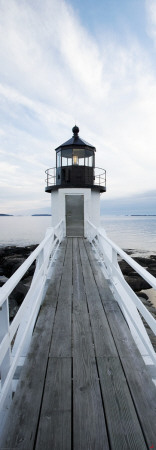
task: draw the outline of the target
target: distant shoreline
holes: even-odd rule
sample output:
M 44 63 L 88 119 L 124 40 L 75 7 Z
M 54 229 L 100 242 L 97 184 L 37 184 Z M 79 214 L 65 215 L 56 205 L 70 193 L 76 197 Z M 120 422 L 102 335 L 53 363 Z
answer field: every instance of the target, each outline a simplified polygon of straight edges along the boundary
M 130 217 L 156 217 L 156 214 L 131 214 Z
M 51 214 L 33 214 L 29 216 L 22 215 L 18 215 L 4 214 L 0 214 L 0 217 L 35 217 L 40 216 L 38 217 L 45 216 L 50 216 L 51 218 Z
M 28 215 L 20 214 L 7 214 L 3 213 L 5 214 L 0 214 L 0 217 L 40 217 L 44 216 L 47 217 L 47 216 L 51 217 L 53 215 L 49 213 L 41 214 L 32 214 Z M 116 214 L 112 213 L 114 214 L 108 214 L 108 216 L 115 217 L 113 216 L 133 217 L 156 217 L 156 214 L 119 214 L 121 213 Z M 101 214 L 101 217 L 103 217 L 103 214 Z M 107 214 L 106 215 L 107 217 Z

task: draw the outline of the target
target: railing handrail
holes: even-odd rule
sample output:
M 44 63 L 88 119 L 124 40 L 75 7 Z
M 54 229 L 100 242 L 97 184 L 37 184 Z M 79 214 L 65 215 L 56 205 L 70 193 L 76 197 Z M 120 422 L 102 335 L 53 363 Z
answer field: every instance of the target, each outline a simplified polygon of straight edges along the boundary
M 118 263 L 117 256 L 118 255 L 123 259 L 143 278 L 156 290 L 156 278 L 152 275 L 144 268 L 142 267 L 128 255 L 121 248 L 108 238 L 104 230 L 97 228 L 89 221 L 87 221 L 88 229 L 87 236 L 97 252 L 104 267 L 104 270 L 111 283 L 114 295 L 119 304 L 128 323 L 140 351 L 143 357 L 149 355 L 156 366 L 156 355 L 146 331 L 140 315 L 141 314 L 155 335 L 156 335 L 156 320 L 148 310 L 126 281 L 122 273 Z
M 50 229 L 51 231 L 43 240 L 37 247 L 30 255 L 21 265 L 15 272 L 6 282 L 0 289 L 0 307 L 1 307 L 6 298 L 10 295 L 13 290 L 22 278 L 31 265 L 36 259 L 45 245 L 53 235 L 54 231 L 53 229 Z
M 141 276 L 155 289 L 156 289 L 156 278 L 151 274 L 144 268 L 138 263 L 132 259 L 129 255 L 116 244 L 104 234 L 103 229 L 102 231 L 101 226 L 98 230 L 99 235 L 104 238 L 107 243 L 115 250 L 118 255 L 119 255 Z M 96 230 L 98 229 L 92 224 L 88 221 L 92 226 Z
M 0 343 L 0 364 L 1 368 L 0 379 L 0 409 L 1 413 L 0 424 L 5 416 L 11 402 L 12 382 L 15 371 L 19 363 L 19 358 L 26 356 L 29 346 L 35 322 L 43 297 L 45 286 L 45 282 L 51 269 L 59 243 L 60 243 L 64 235 L 64 220 L 61 220 L 55 228 L 48 228 L 45 237 L 42 241 L 26 260 L 4 285 L 0 290 L 0 322 L 1 326 Z M 24 275 L 35 260 L 37 263 L 30 287 L 11 324 L 9 322 L 9 313 L 8 298 L 11 293 Z

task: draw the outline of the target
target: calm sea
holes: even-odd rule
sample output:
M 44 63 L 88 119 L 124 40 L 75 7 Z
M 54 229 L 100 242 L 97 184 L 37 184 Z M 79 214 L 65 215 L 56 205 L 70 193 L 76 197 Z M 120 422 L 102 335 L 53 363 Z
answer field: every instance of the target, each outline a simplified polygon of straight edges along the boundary
M 108 237 L 123 249 L 135 249 L 143 251 L 151 251 L 156 252 L 156 217 L 152 217 L 146 216 L 146 217 L 106 216 L 101 216 L 101 226 L 106 230 Z M 14 245 L 23 246 L 40 243 L 43 238 L 44 238 L 47 227 L 51 226 L 51 217 L 47 216 L 39 217 L 24 216 L 22 217 L 0 217 L 0 246 Z

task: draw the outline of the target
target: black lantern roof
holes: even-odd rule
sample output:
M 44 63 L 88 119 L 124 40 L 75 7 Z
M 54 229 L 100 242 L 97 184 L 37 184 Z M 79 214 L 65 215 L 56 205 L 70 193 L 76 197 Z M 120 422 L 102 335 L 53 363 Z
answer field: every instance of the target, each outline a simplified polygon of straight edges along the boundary
M 77 147 L 81 147 L 85 148 L 86 147 L 91 149 L 95 151 L 96 151 L 96 148 L 84 140 L 80 138 L 78 134 L 79 133 L 79 129 L 76 125 L 72 128 L 73 134 L 72 138 L 65 142 L 55 149 L 57 152 L 57 150 L 62 148 L 63 147 L 67 147 L 72 146 Z

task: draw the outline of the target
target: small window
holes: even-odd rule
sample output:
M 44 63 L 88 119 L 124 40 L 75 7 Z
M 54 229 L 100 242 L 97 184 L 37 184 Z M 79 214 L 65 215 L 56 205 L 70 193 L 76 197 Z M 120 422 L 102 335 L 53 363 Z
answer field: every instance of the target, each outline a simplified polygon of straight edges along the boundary
M 91 151 L 87 149 L 85 152 L 85 166 L 89 167 L 93 167 L 94 165 L 93 151 Z
M 61 167 L 61 151 L 60 151 L 58 152 L 57 153 L 57 168 Z
M 66 149 L 62 150 L 62 166 L 68 166 L 72 165 L 72 149 Z
M 92 154 L 89 158 L 89 167 L 93 167 L 93 156 Z

